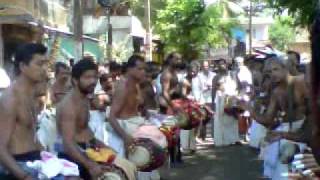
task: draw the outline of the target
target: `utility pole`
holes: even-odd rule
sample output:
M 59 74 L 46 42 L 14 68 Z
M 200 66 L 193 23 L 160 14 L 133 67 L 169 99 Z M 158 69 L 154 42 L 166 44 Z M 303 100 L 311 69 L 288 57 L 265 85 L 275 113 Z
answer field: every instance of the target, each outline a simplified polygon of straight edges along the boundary
M 252 55 L 252 22 L 253 10 L 253 6 L 252 2 L 253 4 L 252 0 L 250 0 L 249 15 L 249 54 Z
M 99 5 L 105 9 L 107 17 L 107 29 L 105 41 L 106 45 L 106 52 L 105 56 L 109 62 L 112 61 L 112 29 L 111 18 L 111 14 L 112 2 L 109 0 L 98 0 Z
M 3 42 L 4 44 L 3 40 L 2 25 L 1 23 L 0 25 L 0 67 L 3 67 L 4 63 L 4 49 Z
M 152 61 L 152 39 L 151 24 L 151 12 L 150 0 L 145 0 L 145 14 L 146 32 L 146 36 L 145 43 L 144 48 L 145 46 L 145 52 L 146 60 L 148 61 Z
M 83 12 L 82 0 L 74 0 L 73 3 L 73 22 L 74 22 L 73 26 L 75 45 L 75 62 L 79 61 L 83 56 L 83 37 L 82 39 L 83 33 Z
M 107 31 L 108 35 L 107 51 L 107 58 L 109 62 L 112 61 L 112 38 L 113 40 L 112 35 L 112 31 L 111 16 L 111 7 L 107 8 L 106 7 L 107 14 L 108 32 Z

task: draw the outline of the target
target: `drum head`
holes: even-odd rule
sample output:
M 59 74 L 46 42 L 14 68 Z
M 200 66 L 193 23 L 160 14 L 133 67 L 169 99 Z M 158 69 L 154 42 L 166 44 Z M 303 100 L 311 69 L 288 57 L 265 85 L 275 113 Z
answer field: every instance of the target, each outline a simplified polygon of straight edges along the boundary
M 138 167 L 142 167 L 146 165 L 151 162 L 151 157 L 150 153 L 145 147 L 141 146 L 136 146 L 134 152 L 130 153 L 129 152 L 128 160 L 135 164 Z
M 128 180 L 128 178 L 123 170 L 120 170 L 122 169 L 115 166 L 111 166 L 110 169 L 110 171 L 106 172 L 100 177 L 99 176 L 98 180 Z
M 106 173 L 101 177 L 97 179 L 99 180 L 122 180 L 122 177 L 118 174 L 115 172 L 108 172 Z

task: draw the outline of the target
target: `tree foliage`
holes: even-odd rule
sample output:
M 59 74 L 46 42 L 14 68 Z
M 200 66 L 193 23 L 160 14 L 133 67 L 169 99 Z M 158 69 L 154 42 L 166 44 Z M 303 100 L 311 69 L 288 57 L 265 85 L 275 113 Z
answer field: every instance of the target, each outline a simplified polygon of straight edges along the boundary
M 295 23 L 302 26 L 306 26 L 312 24 L 314 18 L 316 9 L 317 8 L 318 0 L 266 0 L 271 7 L 276 9 L 279 14 L 287 10 L 291 16 L 295 18 Z
M 231 29 L 236 23 L 236 22 L 222 18 L 223 9 L 219 3 L 214 4 L 206 8 L 202 0 L 167 0 L 165 8 L 159 11 L 158 14 L 155 26 L 155 30 L 164 42 L 166 46 L 166 50 L 169 51 L 175 50 L 183 54 L 186 59 L 191 60 L 199 57 L 199 55 L 204 45 L 208 45 L 212 47 L 226 47 L 231 36 Z
M 270 40 L 275 47 L 280 50 L 287 50 L 289 43 L 294 42 L 296 32 L 294 26 L 294 22 L 293 18 L 289 17 L 278 17 L 273 25 L 270 27 L 269 32 Z

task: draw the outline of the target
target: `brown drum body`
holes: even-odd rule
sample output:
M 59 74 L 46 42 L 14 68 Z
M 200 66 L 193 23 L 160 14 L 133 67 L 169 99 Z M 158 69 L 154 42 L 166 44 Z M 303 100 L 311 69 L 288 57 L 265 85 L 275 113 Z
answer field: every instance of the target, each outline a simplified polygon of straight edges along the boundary
M 144 172 L 149 172 L 154 170 L 160 167 L 165 163 L 167 155 L 165 150 L 157 144 L 155 143 L 151 140 L 147 138 L 137 138 L 136 141 L 135 150 L 134 148 L 133 152 L 129 153 L 128 157 L 129 161 L 133 162 L 137 167 L 138 170 Z
M 176 115 L 178 120 L 178 124 L 181 129 L 188 130 L 198 127 L 200 124 L 205 118 L 205 112 L 201 110 L 201 106 L 196 102 L 188 99 L 178 99 L 172 101 L 173 107 L 179 109 L 183 112 L 184 116 L 181 114 L 175 114 Z M 172 110 L 169 109 L 167 113 L 170 114 L 174 114 L 172 111 Z
M 110 169 L 109 171 L 105 172 L 102 176 L 97 179 L 99 180 L 129 180 L 129 179 L 126 174 L 125 171 L 124 171 L 120 168 L 115 165 L 108 165 L 108 169 Z

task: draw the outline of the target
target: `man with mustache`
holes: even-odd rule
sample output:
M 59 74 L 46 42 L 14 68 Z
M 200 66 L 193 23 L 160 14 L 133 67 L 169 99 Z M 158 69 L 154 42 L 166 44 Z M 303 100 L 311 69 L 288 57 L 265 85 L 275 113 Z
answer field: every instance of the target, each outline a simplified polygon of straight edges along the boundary
M 98 78 L 98 66 L 92 61 L 84 58 L 74 65 L 72 72 L 72 82 L 73 88 L 57 106 L 57 126 L 59 134 L 55 147 L 57 152 L 59 152 L 59 156 L 74 162 L 78 164 L 81 178 L 88 180 L 92 179 L 96 179 L 106 171 L 106 168 L 91 160 L 83 153 L 86 149 L 93 146 L 106 147 L 104 144 L 95 138 L 93 133 L 88 126 L 90 102 L 89 96 L 93 94 Z

